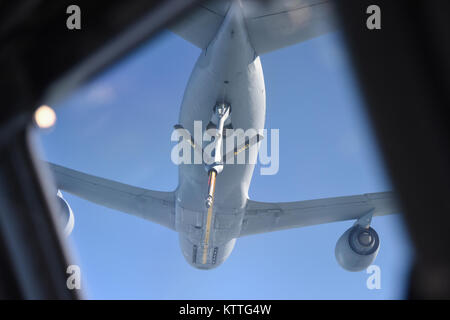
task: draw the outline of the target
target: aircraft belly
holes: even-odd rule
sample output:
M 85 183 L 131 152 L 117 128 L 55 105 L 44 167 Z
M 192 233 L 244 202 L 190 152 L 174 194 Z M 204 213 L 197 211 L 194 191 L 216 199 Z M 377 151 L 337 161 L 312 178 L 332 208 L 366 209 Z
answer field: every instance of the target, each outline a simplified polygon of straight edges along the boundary
M 265 114 L 265 92 L 263 75 L 260 61 L 258 57 L 243 70 L 235 74 L 235 78 L 228 78 L 228 84 L 224 85 L 221 74 L 211 72 L 210 68 L 203 68 L 196 65 L 188 84 L 182 104 L 179 123 L 194 136 L 194 121 L 201 121 L 202 133 L 206 130 L 206 126 L 210 121 L 215 104 L 222 99 L 231 104 L 232 111 L 231 116 L 231 121 L 234 129 L 241 129 L 245 131 L 249 129 L 259 130 L 264 128 Z M 215 204 L 229 208 L 241 208 L 245 206 L 251 178 L 254 168 L 254 164 L 225 164 L 223 171 L 217 179 Z M 204 193 L 206 189 L 205 185 L 208 178 L 203 164 L 181 164 L 179 168 L 180 192 L 188 194 L 187 198 L 193 200 L 187 205 L 192 208 L 204 205 Z M 203 147 L 207 146 L 211 141 L 204 141 Z M 202 53 L 199 61 L 205 58 Z
M 214 106 L 220 101 L 231 105 L 231 122 L 234 129 L 250 129 L 259 130 L 264 128 L 265 116 L 265 90 L 263 74 L 260 60 L 251 45 L 240 13 L 232 6 L 216 37 L 200 55 L 189 80 L 182 102 L 179 123 L 199 142 L 194 131 L 194 121 L 201 121 L 202 135 L 211 119 Z M 179 186 L 176 193 L 176 229 L 180 235 L 180 245 L 187 261 L 195 267 L 205 269 L 213 268 L 225 260 L 231 252 L 241 229 L 250 183 L 255 164 L 225 164 L 223 170 L 217 177 L 214 202 L 209 216 L 205 203 L 208 184 L 208 176 L 204 164 L 179 164 Z M 202 144 L 204 149 L 210 142 L 205 140 Z M 207 220 L 208 215 L 211 219 Z

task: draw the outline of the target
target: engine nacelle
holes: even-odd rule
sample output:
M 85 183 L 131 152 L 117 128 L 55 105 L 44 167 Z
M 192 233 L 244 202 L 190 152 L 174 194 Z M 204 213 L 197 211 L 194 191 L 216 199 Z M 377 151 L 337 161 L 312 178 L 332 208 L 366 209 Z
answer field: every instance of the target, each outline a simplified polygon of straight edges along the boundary
M 61 223 L 62 226 L 64 226 L 64 231 L 63 231 L 65 236 L 69 236 L 71 233 L 74 227 L 74 217 L 73 212 L 67 201 L 64 199 L 60 191 L 58 189 L 57 196 L 57 200 Z
M 359 225 L 355 225 L 346 231 L 339 239 L 336 244 L 335 255 L 338 262 L 344 269 L 354 272 L 363 270 L 370 266 L 377 256 L 379 249 L 379 237 L 375 230 L 371 227 L 365 228 Z

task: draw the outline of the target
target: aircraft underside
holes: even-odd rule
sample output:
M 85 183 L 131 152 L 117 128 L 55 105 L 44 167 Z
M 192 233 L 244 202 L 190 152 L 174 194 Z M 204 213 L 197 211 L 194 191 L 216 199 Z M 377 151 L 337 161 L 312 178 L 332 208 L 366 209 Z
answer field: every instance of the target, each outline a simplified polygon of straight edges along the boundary
M 189 264 L 199 269 L 210 269 L 218 266 L 229 257 L 237 238 L 255 234 L 346 220 L 355 220 L 354 225 L 347 230 L 337 242 L 335 251 L 337 260 L 341 266 L 350 271 L 361 271 L 373 262 L 379 250 L 379 239 L 377 234 L 370 226 L 372 217 L 399 212 L 392 192 L 386 192 L 301 201 L 270 203 L 248 199 L 248 192 L 255 165 L 251 162 L 232 164 L 226 161 L 228 154 L 221 146 L 228 146 L 227 130 L 255 133 L 231 151 L 232 160 L 242 152 L 246 154 L 246 159 L 257 158 L 259 140 L 265 138 L 259 134 L 264 127 L 266 105 L 264 79 L 259 55 L 309 39 L 334 29 L 330 19 L 330 3 L 317 0 L 304 0 L 299 8 L 298 1 L 283 0 L 270 2 L 270 5 L 258 6 L 258 1 L 212 1 L 198 7 L 193 13 L 170 30 L 202 49 L 186 88 L 180 112 L 179 123 L 174 127 L 182 140 L 189 142 L 190 162 L 179 163 L 179 184 L 174 192 L 163 192 L 143 189 L 51 164 L 58 189 L 68 192 L 97 204 L 140 217 L 178 232 L 182 253 Z M 62 214 L 73 214 L 67 201 L 60 201 L 63 207 Z M 208 156 L 204 156 L 210 145 L 215 146 Z M 62 193 L 55 191 L 58 197 L 63 199 Z M 200 156 L 200 162 L 195 161 L 196 156 Z M 73 228 L 73 215 L 70 223 Z M 200 128 L 199 137 L 196 129 Z
M 210 164 L 180 164 L 180 182 L 177 190 L 176 217 L 176 229 L 180 235 L 180 242 L 184 256 L 189 263 L 197 268 L 208 269 L 220 265 L 229 255 L 239 234 L 245 211 L 247 196 L 254 165 L 248 164 L 224 164 L 222 148 L 226 124 L 234 129 L 252 129 L 259 130 L 264 128 L 265 114 L 265 89 L 261 63 L 249 40 L 240 6 L 235 3 L 229 10 L 212 43 L 201 53 L 187 86 L 180 113 L 180 126 L 190 132 L 194 132 L 194 121 L 201 121 L 203 134 L 210 125 L 215 134 L 213 140 L 216 145 L 215 160 Z M 223 115 L 218 111 L 223 109 Z M 208 143 L 203 143 L 204 148 Z

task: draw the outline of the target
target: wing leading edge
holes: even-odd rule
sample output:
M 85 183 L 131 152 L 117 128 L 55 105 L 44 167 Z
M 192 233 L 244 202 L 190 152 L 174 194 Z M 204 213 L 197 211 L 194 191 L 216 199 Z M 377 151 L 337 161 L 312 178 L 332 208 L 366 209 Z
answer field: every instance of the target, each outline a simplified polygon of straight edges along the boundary
M 246 211 L 240 236 L 269 232 L 286 229 L 302 227 L 327 223 L 348 220 L 357 219 L 373 210 L 373 216 L 380 216 L 399 212 L 393 192 L 382 192 L 380 193 L 371 193 L 359 195 L 293 202 L 273 203 L 260 202 L 249 200 L 246 209 Z
M 173 230 L 175 229 L 174 192 L 167 192 L 153 191 L 128 185 L 114 181 L 98 177 L 60 166 L 55 164 L 48 163 L 55 178 L 58 189 L 62 190 L 94 203 L 116 210 L 131 214 L 144 219 L 160 224 Z

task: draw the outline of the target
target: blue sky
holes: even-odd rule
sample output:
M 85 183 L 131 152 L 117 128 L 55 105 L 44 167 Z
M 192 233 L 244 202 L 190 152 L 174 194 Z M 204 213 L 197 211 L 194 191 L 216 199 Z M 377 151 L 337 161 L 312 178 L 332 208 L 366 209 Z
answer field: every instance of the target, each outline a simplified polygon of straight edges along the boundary
M 381 290 L 366 289 L 367 272 L 351 273 L 343 270 L 335 260 L 334 249 L 337 238 L 354 223 L 350 221 L 239 238 L 229 259 L 219 268 L 208 271 L 194 269 L 185 262 L 178 245 L 178 234 L 144 220 L 90 203 L 65 193 L 75 215 L 75 228 L 69 239 L 82 273 L 83 286 L 88 298 L 104 299 L 400 299 L 404 291 L 411 254 L 411 249 L 400 215 L 374 218 L 372 225 L 380 235 L 381 247 L 375 264 L 381 267 Z M 255 170 L 249 193 L 250 198 L 261 201 L 293 201 L 391 190 L 354 80 L 338 33 L 333 33 L 261 56 L 267 95 L 266 129 L 276 128 L 280 130 L 280 170 L 275 176 L 262 176 Z M 172 191 L 177 187 L 177 167 L 170 161 L 170 152 L 174 144 L 169 138 L 176 122 L 185 87 L 200 50 L 189 43 L 166 31 L 160 37 L 144 46 L 56 106 L 58 121 L 52 130 L 40 134 L 45 157 L 52 162 L 92 174 L 153 190 Z

